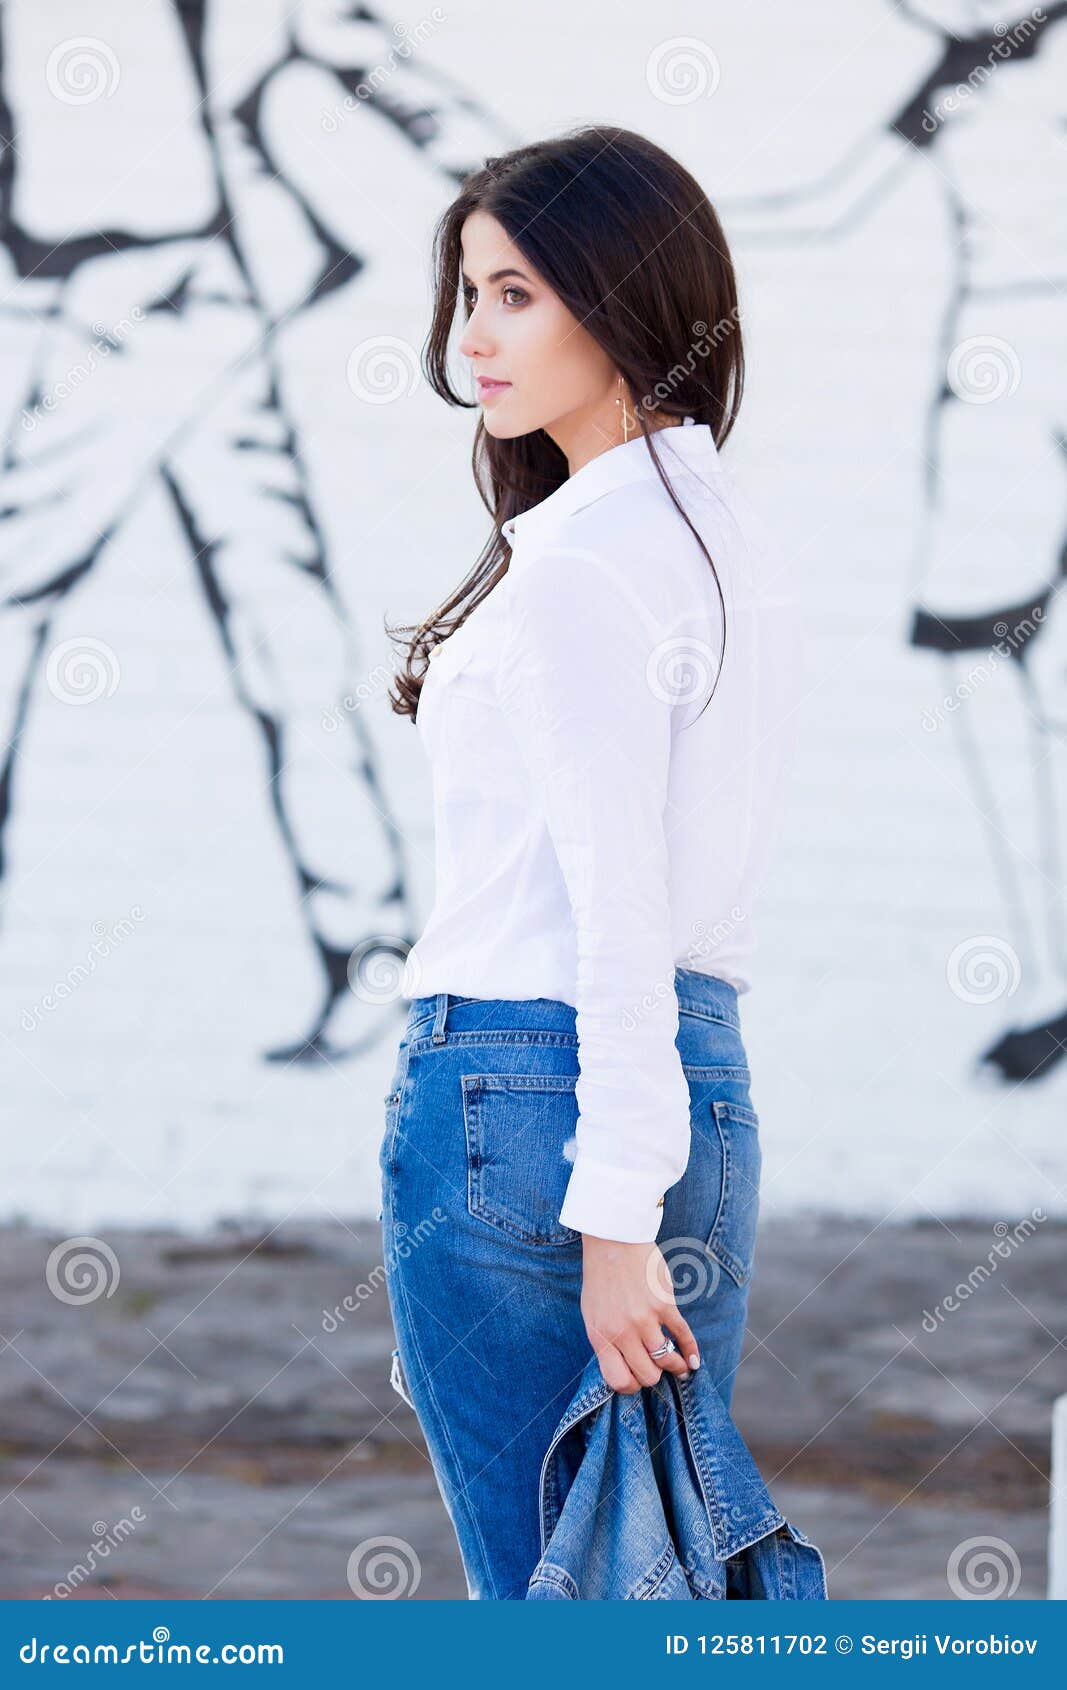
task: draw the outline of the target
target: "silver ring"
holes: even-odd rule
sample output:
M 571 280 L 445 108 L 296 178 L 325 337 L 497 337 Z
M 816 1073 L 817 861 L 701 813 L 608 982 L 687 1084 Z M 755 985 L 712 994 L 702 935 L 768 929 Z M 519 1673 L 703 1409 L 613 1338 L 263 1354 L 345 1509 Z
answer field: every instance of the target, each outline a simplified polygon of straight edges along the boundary
M 677 1347 L 669 1336 L 665 1341 L 658 1349 L 648 1352 L 651 1359 L 657 1359 L 670 1351 L 674 1351 Z

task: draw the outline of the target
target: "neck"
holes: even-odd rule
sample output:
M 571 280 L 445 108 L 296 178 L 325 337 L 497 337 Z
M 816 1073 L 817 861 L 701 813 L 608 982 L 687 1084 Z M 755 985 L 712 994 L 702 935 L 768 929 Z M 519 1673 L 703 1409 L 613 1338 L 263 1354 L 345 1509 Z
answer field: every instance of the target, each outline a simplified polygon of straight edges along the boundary
M 630 410 L 625 434 L 617 411 L 608 427 L 599 417 L 588 416 L 583 418 L 569 417 L 545 430 L 568 459 L 568 475 L 572 475 L 594 458 L 620 444 L 637 439 L 641 433 L 640 423 Z M 649 422 L 649 433 L 655 433 L 662 429 L 681 425 L 682 418 L 653 418 Z

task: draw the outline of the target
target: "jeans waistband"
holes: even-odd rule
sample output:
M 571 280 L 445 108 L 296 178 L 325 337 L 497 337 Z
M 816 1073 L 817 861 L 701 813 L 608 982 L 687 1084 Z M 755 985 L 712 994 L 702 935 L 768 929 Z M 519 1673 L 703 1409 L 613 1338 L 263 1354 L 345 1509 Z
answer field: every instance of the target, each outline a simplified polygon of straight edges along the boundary
M 575 1016 L 573 1007 L 553 999 L 494 1000 L 444 992 L 412 998 L 404 1037 L 408 1040 L 415 1028 L 425 1022 L 432 1022 L 432 1036 L 435 1043 L 445 1042 L 451 1013 L 467 1005 L 483 1005 L 492 1012 L 494 1020 L 503 1015 L 509 1024 L 517 1026 L 541 1026 L 573 1031 Z M 721 977 L 680 966 L 675 969 L 674 986 L 680 1012 L 699 1016 L 724 1023 L 739 1031 L 738 992 L 732 984 Z

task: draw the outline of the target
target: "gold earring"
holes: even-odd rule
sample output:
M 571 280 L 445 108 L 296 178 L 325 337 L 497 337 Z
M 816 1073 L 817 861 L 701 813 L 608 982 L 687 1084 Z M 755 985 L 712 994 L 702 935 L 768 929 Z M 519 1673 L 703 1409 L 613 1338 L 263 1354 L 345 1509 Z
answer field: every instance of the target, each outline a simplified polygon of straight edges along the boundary
M 620 410 L 623 429 L 623 442 L 628 441 L 630 417 L 625 405 L 623 394 L 623 378 L 621 374 L 618 379 L 619 392 L 615 399 L 615 404 Z

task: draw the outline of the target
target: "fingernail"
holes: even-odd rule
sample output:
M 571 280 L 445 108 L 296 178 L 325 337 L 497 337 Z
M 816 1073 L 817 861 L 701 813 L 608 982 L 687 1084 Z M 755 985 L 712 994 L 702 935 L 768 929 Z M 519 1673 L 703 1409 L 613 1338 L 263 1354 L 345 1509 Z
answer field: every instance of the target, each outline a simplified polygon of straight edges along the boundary
M 688 1361 L 690 1367 L 696 1369 L 700 1364 L 698 1355 L 695 1353 L 689 1356 Z

